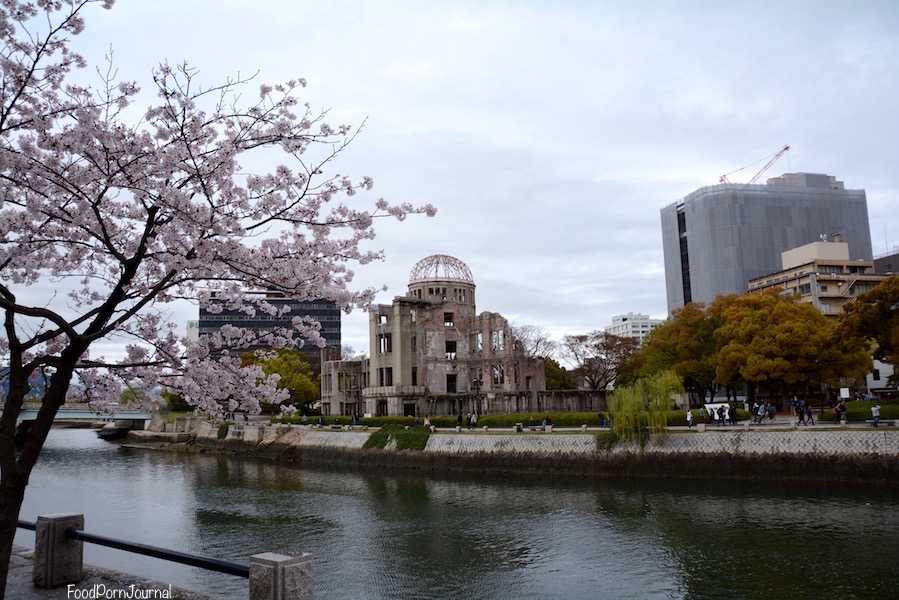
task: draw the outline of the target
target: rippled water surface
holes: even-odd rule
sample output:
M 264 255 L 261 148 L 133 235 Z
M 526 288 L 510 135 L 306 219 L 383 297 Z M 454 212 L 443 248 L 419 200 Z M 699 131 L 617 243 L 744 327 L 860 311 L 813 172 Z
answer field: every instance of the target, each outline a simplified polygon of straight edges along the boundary
M 895 598 L 899 592 L 899 519 L 895 494 L 876 490 L 594 480 L 367 471 L 342 468 L 299 468 L 294 465 L 218 456 L 177 454 L 125 448 L 97 439 L 91 430 L 54 430 L 32 477 L 21 518 L 33 521 L 39 513 L 84 512 L 88 532 L 246 563 L 250 554 L 271 551 L 314 553 L 316 599 L 511 599 L 598 598 L 670 599 L 685 598 Z M 215 598 L 247 598 L 247 580 L 85 544 L 85 561 L 204 592 Z M 34 533 L 20 530 L 16 543 L 32 546 Z

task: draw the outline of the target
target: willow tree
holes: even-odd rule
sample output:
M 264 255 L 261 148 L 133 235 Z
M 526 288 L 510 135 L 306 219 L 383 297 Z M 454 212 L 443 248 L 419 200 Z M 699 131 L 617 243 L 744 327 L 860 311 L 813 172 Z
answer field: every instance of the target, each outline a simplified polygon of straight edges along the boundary
M 644 440 L 646 435 L 653 436 L 663 433 L 667 425 L 667 417 L 675 402 L 677 395 L 683 394 L 684 389 L 679 377 L 671 371 L 665 371 L 640 378 L 630 385 L 616 388 L 609 402 L 610 412 L 612 419 L 612 432 L 618 440 L 627 440 L 636 436 Z
M 351 265 L 380 260 L 382 253 L 361 248 L 374 236 L 373 217 L 435 211 L 431 207 L 391 206 L 382 199 L 362 204 L 354 196 L 373 187 L 371 178 L 338 175 L 331 165 L 356 134 L 352 127 L 327 123 L 327 113 L 314 111 L 298 97 L 306 82 L 299 80 L 249 89 L 249 82 L 236 79 L 202 86 L 191 67 L 161 64 L 154 73 L 155 102 L 142 110 L 135 106 L 139 85 L 106 76 L 94 88 L 70 81 L 87 63 L 69 47 L 70 37 L 81 33 L 89 4 L 112 5 L 109 0 L 31 1 L 6 0 L 0 6 L 0 310 L 3 314 L 2 362 L 8 363 L 8 393 L 0 422 L 0 591 L 5 588 L 12 542 L 27 482 L 59 408 L 68 400 L 117 400 L 126 384 L 148 391 L 162 387 L 204 409 L 230 397 L 230 409 L 259 410 L 259 400 L 284 400 L 288 394 L 257 365 L 241 365 L 240 350 L 252 347 L 292 348 L 302 339 L 320 341 L 318 324 L 300 315 L 287 315 L 265 300 L 245 298 L 245 290 L 265 289 L 298 300 L 329 299 L 345 310 L 371 305 L 375 289 L 353 290 Z M 230 325 L 196 342 L 180 338 L 168 304 L 190 298 L 211 310 L 238 309 L 292 319 L 292 327 L 263 338 Z M 14 447 L 16 424 L 34 372 L 50 376 L 38 414 L 18 453 Z M 121 359 L 91 352 L 101 341 L 123 348 Z M 271 165 L 271 172 L 253 172 L 243 165 Z M 97 71 L 115 74 L 112 65 Z

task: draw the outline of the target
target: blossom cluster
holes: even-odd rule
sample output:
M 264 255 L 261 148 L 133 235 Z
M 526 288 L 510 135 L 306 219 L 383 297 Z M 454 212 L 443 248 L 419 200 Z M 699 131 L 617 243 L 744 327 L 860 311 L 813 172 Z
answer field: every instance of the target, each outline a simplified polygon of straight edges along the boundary
M 277 314 L 278 307 L 246 297 L 247 290 L 269 290 L 298 300 L 329 299 L 346 311 L 371 305 L 375 289 L 354 289 L 352 266 L 383 259 L 383 252 L 361 248 L 375 236 L 375 218 L 387 216 L 402 220 L 409 214 L 434 214 L 434 207 L 357 201 L 357 194 L 373 189 L 371 177 L 353 178 L 333 172 L 332 164 L 360 131 L 347 125 L 332 125 L 297 96 L 307 83 L 302 79 L 258 87 L 258 95 L 241 95 L 251 81 L 239 79 L 204 87 L 189 64 L 161 64 L 152 76 L 158 99 L 134 123 L 127 119 L 140 88 L 135 82 L 118 82 L 109 74 L 94 88 L 66 84 L 72 71 L 85 66 L 83 59 L 68 48 L 67 37 L 84 29 L 83 12 L 93 0 L 60 3 L 5 1 L 0 8 L 2 86 L 0 98 L 0 306 L 7 320 L 0 352 L 16 374 L 56 368 L 61 375 L 53 383 L 72 399 L 118 400 L 125 385 L 146 390 L 165 388 L 204 409 L 259 410 L 259 403 L 285 399 L 275 377 L 241 361 L 240 352 L 264 342 L 274 348 L 294 347 L 299 339 L 318 340 L 318 324 L 294 314 L 292 327 L 260 341 L 257 334 L 227 326 L 210 338 L 192 341 L 180 337 L 165 305 L 177 300 L 196 299 L 213 312 L 217 307 Z M 91 348 L 109 341 L 126 345 L 126 358 L 113 362 L 91 354 Z M 270 164 L 268 173 L 248 173 L 243 164 Z M 49 23 L 49 29 L 36 36 L 29 28 L 36 22 Z

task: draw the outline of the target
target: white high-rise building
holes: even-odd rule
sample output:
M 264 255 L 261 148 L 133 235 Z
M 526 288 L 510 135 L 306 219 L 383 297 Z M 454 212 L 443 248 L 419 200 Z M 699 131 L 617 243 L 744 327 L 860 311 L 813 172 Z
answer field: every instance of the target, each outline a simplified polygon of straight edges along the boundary
M 664 323 L 664 320 L 658 319 L 652 319 L 647 315 L 629 312 L 627 315 L 621 315 L 613 316 L 612 325 L 605 327 L 605 333 L 622 337 L 637 338 L 642 346 L 644 339 L 652 329 Z

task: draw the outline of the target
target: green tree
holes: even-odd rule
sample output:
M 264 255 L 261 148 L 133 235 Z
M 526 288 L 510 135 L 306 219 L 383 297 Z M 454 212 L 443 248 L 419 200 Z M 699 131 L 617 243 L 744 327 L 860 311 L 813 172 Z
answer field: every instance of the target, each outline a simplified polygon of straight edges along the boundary
M 854 301 L 844 305 L 839 327 L 842 334 L 846 337 L 851 337 L 873 342 L 873 357 L 899 368 L 899 276 L 894 276 L 885 280 L 873 289 L 856 297 Z
M 577 383 L 568 371 L 552 358 L 547 357 L 543 359 L 544 365 L 546 384 L 546 390 L 572 390 L 577 388 Z
M 140 404 L 141 401 L 147 397 L 146 391 L 139 387 L 130 387 L 130 386 L 123 389 L 120 395 L 119 404 L 124 406 L 130 404 Z
M 307 356 L 301 351 L 294 349 L 283 349 L 273 353 L 268 353 L 259 358 L 253 353 L 245 353 L 242 357 L 245 365 L 254 363 L 261 367 L 266 376 L 277 374 L 281 377 L 276 386 L 289 392 L 289 403 L 299 406 L 306 406 L 312 404 L 319 398 L 320 388 L 314 375 Z

